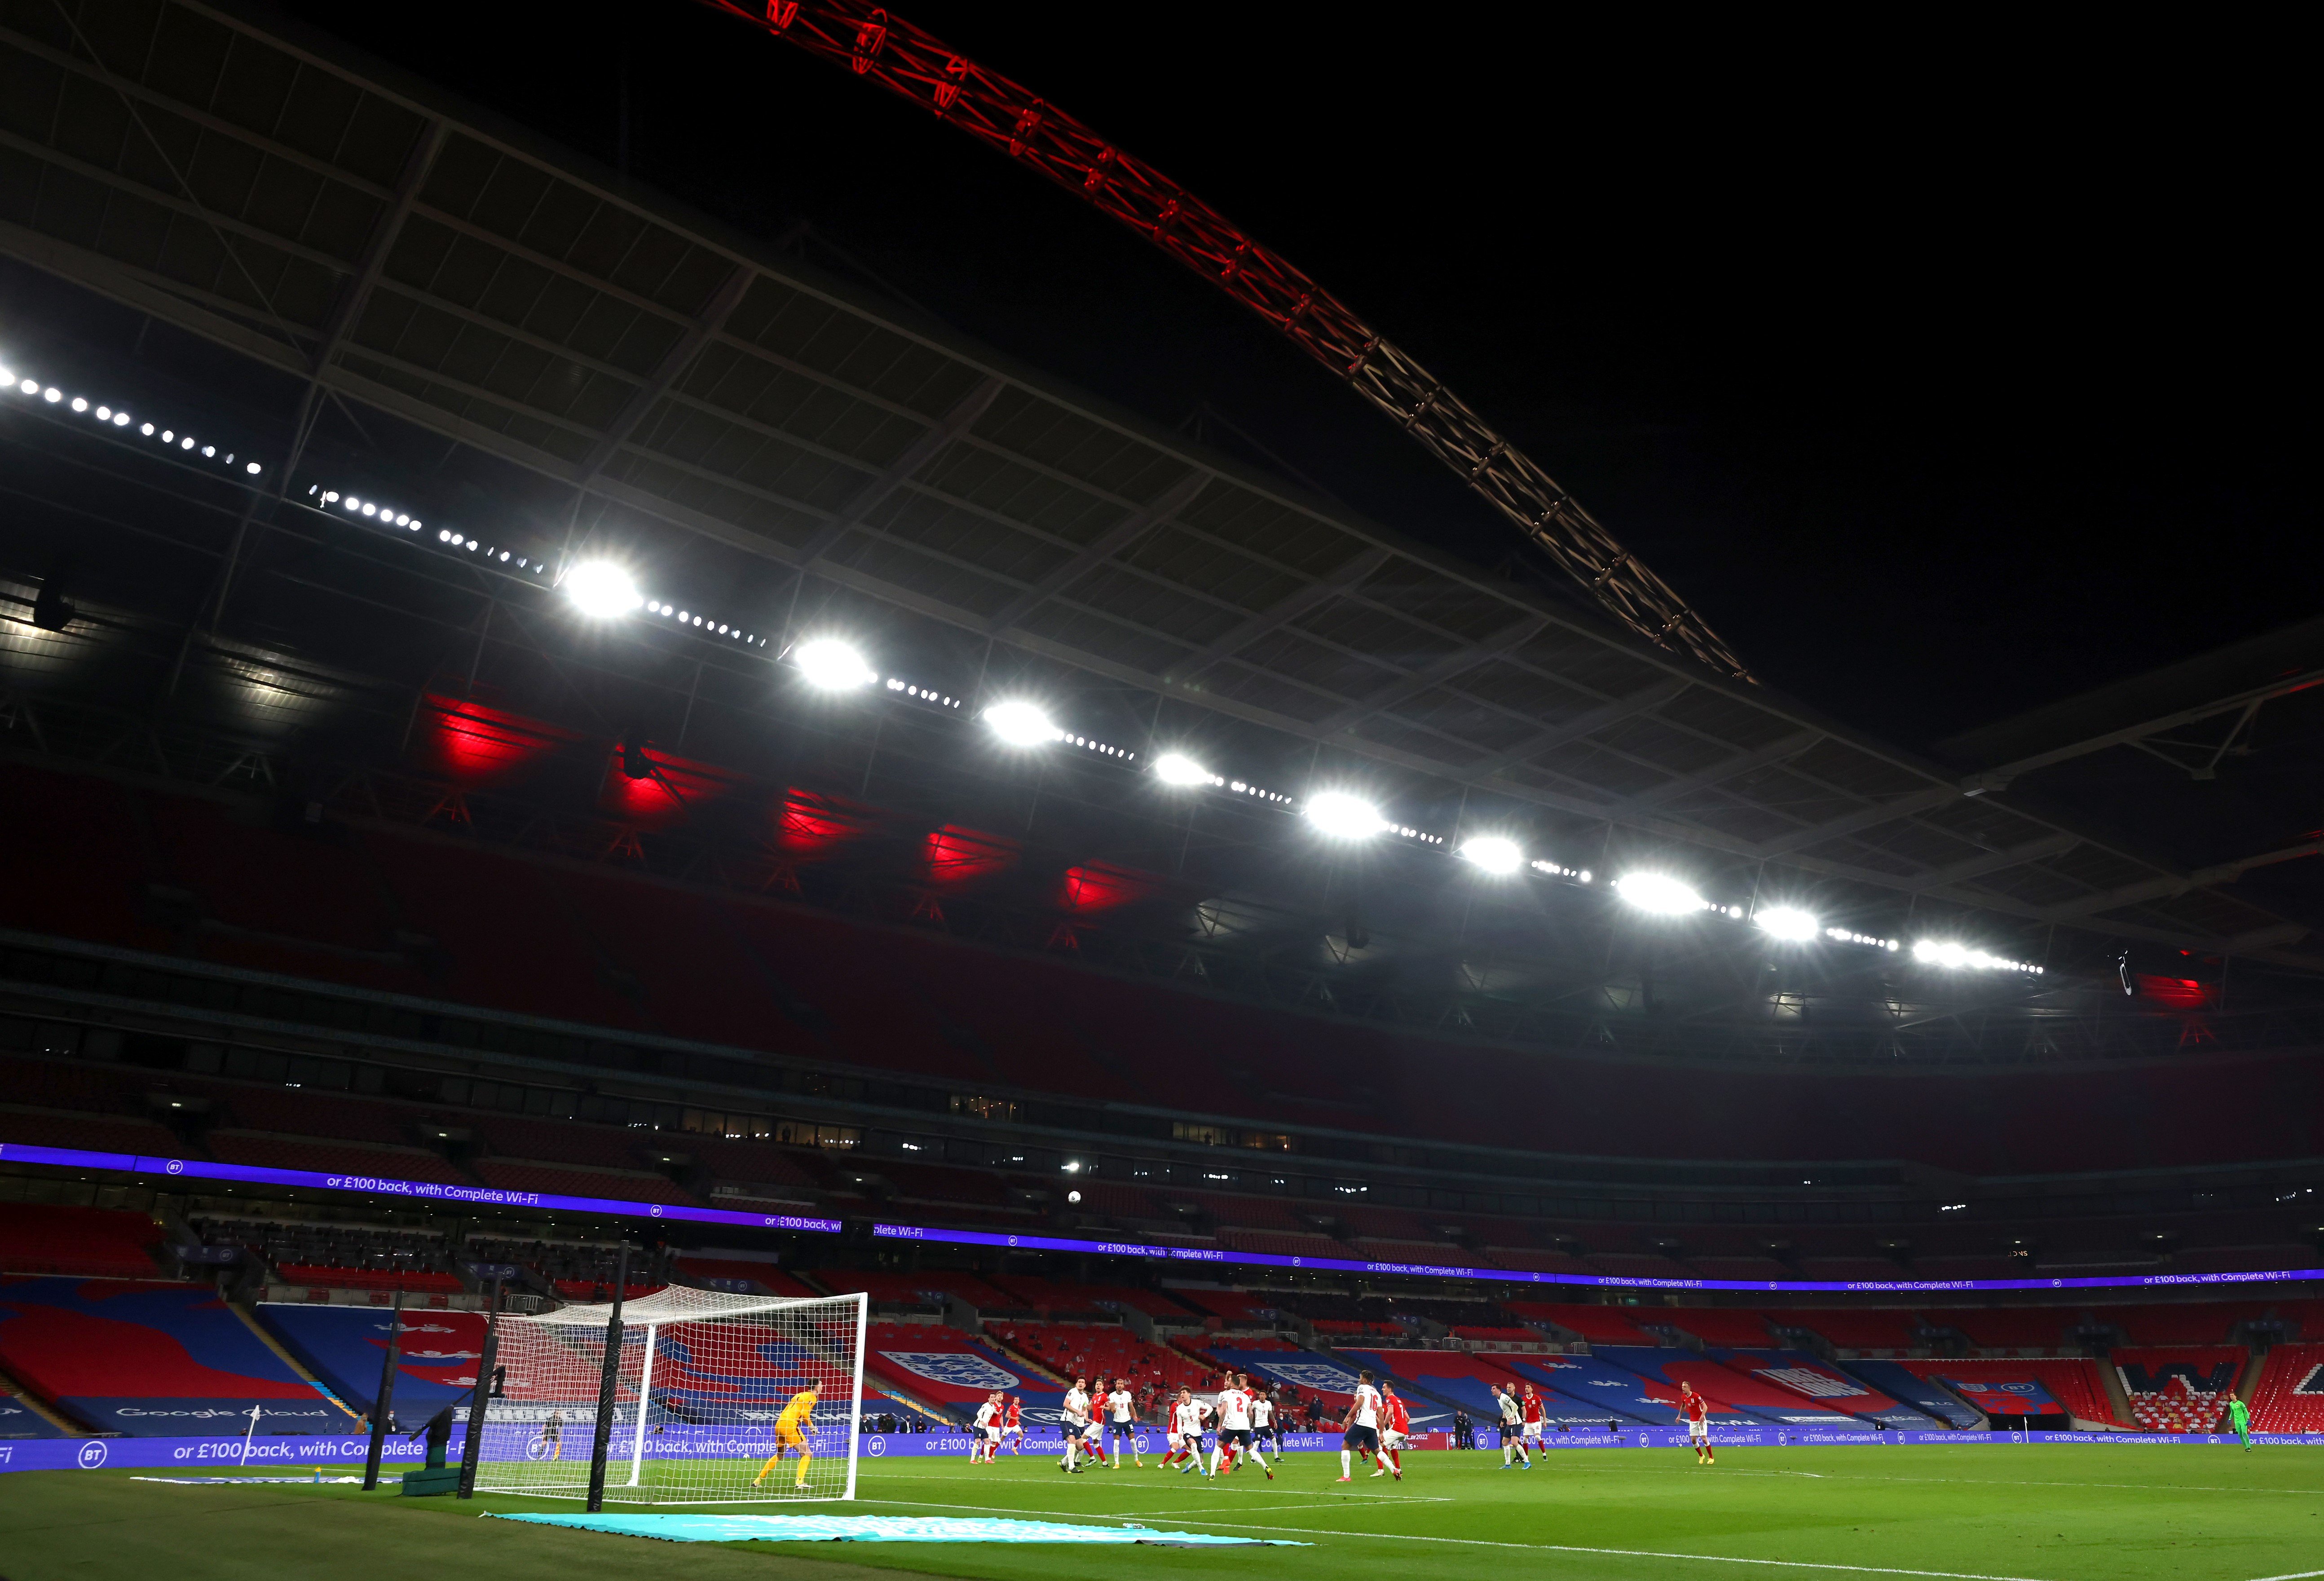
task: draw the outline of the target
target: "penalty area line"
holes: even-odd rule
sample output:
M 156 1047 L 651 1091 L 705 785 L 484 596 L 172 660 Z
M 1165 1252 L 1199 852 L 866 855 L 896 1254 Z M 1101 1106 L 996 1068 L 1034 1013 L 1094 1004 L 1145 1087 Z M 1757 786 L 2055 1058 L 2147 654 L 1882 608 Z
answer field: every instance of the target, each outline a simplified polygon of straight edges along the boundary
M 1885 1567 L 1869 1567 L 1833 1563 L 1551 1544 L 1536 1544 L 1413 1534 L 1342 1531 L 1212 1519 L 1192 1512 L 1169 1512 L 1170 1516 L 1191 1525 L 1296 1534 L 1309 1539 L 1341 1538 L 1488 1547 L 1522 1551 L 1578 1553 L 1607 1557 L 1647 1558 L 1872 1575 L 1935 1578 L 1939 1581 L 2036 1581 L 2027 1577 Z M 1042 1515 L 1064 1519 L 1123 1519 L 1127 1517 L 1092 1516 L 1088 1512 L 1030 1511 L 1000 1511 L 986 1505 L 945 1504 L 924 1501 L 858 1499 L 857 1503 L 883 1503 L 913 1507 L 971 1510 L 988 1514 Z M 2324 1572 L 2311 1572 L 2298 1576 L 2260 1578 L 2264 1581 L 2306 1581 L 2309 1576 L 2324 1576 Z

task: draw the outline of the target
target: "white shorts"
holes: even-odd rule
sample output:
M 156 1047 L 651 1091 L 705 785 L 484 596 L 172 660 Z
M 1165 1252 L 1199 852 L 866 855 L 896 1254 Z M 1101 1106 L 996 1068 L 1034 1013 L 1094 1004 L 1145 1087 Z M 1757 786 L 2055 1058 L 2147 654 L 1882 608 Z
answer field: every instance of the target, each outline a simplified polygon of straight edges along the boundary
M 998 1443 L 1002 1436 L 1002 1429 L 996 1427 L 983 1429 L 984 1436 L 989 1442 Z
M 1691 1439 L 1707 1442 L 1709 1439 L 1709 1425 L 1707 1420 L 1690 1420 L 1688 1424 Z
M 1542 1440 L 1544 1434 L 1544 1423 L 1537 1421 L 1529 1421 L 1523 1424 L 1521 1436 L 1524 1440 L 1538 1443 Z
M 1001 1429 L 1001 1433 L 1021 1435 L 1024 1430 L 1021 1425 L 1012 1425 Z
M 1381 1448 L 1391 1452 L 1399 1449 L 1407 1440 L 1408 1435 L 1390 1429 L 1383 1429 L 1380 1436 Z

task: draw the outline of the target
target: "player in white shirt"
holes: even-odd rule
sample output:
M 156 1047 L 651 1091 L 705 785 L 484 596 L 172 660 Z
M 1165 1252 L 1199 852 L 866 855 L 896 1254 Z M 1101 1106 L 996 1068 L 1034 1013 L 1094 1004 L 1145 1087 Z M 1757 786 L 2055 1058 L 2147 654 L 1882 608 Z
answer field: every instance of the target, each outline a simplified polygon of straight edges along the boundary
M 1059 1465 L 1060 1471 L 1077 1474 L 1083 1469 L 1077 1461 L 1084 1446 L 1084 1436 L 1090 1425 L 1092 1402 L 1086 1388 L 1086 1379 L 1077 1376 L 1073 1386 L 1065 1395 L 1062 1407 L 1064 1449 Z
M 1163 1421 L 1166 1447 L 1166 1452 L 1157 1463 L 1157 1468 L 1167 1468 L 1185 1454 L 1184 1436 L 1181 1431 L 1183 1420 L 1191 1408 L 1191 1394 L 1189 1390 L 1180 1389 L 1176 1395 L 1163 1402 Z
M 1182 1461 L 1179 1468 L 1182 1475 L 1191 1471 L 1212 1475 L 1204 1466 L 1202 1440 L 1205 1419 L 1210 1413 L 1210 1406 L 1193 1397 L 1191 1390 L 1183 1388 L 1179 1391 L 1179 1401 L 1173 1411 L 1175 1436 Z
M 1001 1439 L 1002 1417 L 1004 1413 L 1000 1392 L 989 1393 L 984 1403 L 978 1408 L 974 1419 L 975 1434 L 972 1441 L 970 1460 L 991 1464 Z
M 1251 1416 L 1252 1397 L 1248 1389 L 1245 1374 L 1231 1372 L 1216 1401 L 1219 1424 L 1212 1464 L 1213 1475 L 1218 1474 L 1222 1461 L 1230 1475 L 1240 1458 L 1248 1457 L 1257 1461 L 1270 1481 L 1274 1473 L 1256 1453 Z
M 1275 1423 L 1275 1408 L 1264 1387 L 1255 1385 L 1252 1390 L 1251 1412 L 1254 1458 L 1259 1458 L 1259 1448 L 1262 1444 L 1275 1450 L 1279 1458 L 1282 1452 L 1280 1442 L 1277 1436 Z
M 1499 1427 L 1504 1469 L 1511 1467 L 1513 1451 L 1520 1468 L 1530 1469 L 1532 1465 L 1529 1452 L 1523 1439 L 1523 1407 L 1517 1393 L 1495 1383 L 1492 1387 L 1501 1417 Z
M 1369 1369 L 1359 1372 L 1359 1384 L 1343 1421 L 1343 1446 L 1341 1452 L 1342 1474 L 1337 1480 L 1343 1483 L 1351 1481 L 1352 1454 L 1360 1449 L 1377 1457 L 1380 1448 L 1379 1434 L 1381 1398 Z
M 1102 1448 L 1111 1452 L 1112 1468 L 1119 1469 L 1121 1447 L 1126 1443 L 1132 1453 L 1134 1465 L 1142 1469 L 1142 1449 L 1136 1429 L 1136 1400 L 1127 1377 L 1117 1377 L 1111 1391 L 1104 1394 L 1101 1402 L 1105 1411 L 1105 1439 Z

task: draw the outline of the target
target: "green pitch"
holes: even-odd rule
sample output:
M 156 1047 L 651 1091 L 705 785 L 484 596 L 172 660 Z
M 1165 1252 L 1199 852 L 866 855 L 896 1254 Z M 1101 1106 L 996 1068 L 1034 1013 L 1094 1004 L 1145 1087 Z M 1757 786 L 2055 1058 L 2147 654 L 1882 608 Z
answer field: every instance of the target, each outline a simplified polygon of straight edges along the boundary
M 0 1571 L 11 1581 L 410 1581 L 414 1576 L 479 1576 L 499 1581 L 876 1581 L 897 1571 L 1008 1581 L 1197 1576 L 1286 1581 L 1342 1581 L 1353 1572 L 1391 1573 L 1404 1581 L 1464 1581 L 1498 1574 L 1611 1581 L 1826 1581 L 1914 1575 L 2016 1581 L 2240 1581 L 2324 1576 L 2324 1454 L 2310 1449 L 1992 1446 L 1968 1448 L 1728 1450 L 1707 1470 L 1683 1450 L 1556 1451 L 1529 1472 L 1500 1470 L 1497 1453 L 1415 1453 L 1406 1479 L 1336 1484 L 1337 1457 L 1293 1456 L 1271 1483 L 1250 1470 L 1215 1483 L 1151 1468 L 1062 1475 L 1052 1459 L 1007 1457 L 990 1469 L 955 1460 L 865 1461 L 854 1512 L 1041 1516 L 1299 1540 L 1314 1547 L 1224 1549 L 673 1544 L 475 1520 L 477 1510 L 572 1512 L 574 1502 L 504 1497 L 409 1500 L 346 1487 L 182 1487 L 133 1481 L 124 1471 L 0 1475 Z

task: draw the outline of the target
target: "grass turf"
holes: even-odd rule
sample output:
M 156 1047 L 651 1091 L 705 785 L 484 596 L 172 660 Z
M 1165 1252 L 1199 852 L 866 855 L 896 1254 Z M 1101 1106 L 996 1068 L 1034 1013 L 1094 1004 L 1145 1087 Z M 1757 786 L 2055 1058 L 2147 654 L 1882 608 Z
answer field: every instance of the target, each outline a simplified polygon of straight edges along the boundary
M 822 1513 L 1019 1514 L 1303 1540 L 1314 1547 L 1213 1549 L 890 1545 L 671 1544 L 473 1519 L 478 1511 L 572 1512 L 575 1502 L 505 1497 L 408 1499 L 336 1486 L 181 1487 L 134 1481 L 123 1471 L 0 1475 L 0 1554 L 9 1581 L 73 1577 L 188 1581 L 259 1575 L 270 1581 L 401 1581 L 443 1567 L 512 1581 L 571 1577 L 865 1581 L 896 1571 L 1007 1581 L 1054 1581 L 1092 1574 L 1342 1581 L 1352 1567 L 1387 1567 L 1410 1581 L 1463 1581 L 1483 1573 L 1661 1581 L 1923 1574 L 2048 1581 L 2242 1581 L 2324 1574 L 2324 1457 L 2310 1451 L 1995 1445 L 1955 1448 L 1729 1449 L 1707 1470 L 1683 1450 L 1557 1451 L 1530 1472 L 1501 1471 L 1493 1454 L 1414 1454 L 1406 1479 L 1335 1484 L 1336 1457 L 1294 1455 L 1272 1484 L 1249 1471 L 1215 1484 L 1152 1469 L 1061 1475 L 1050 1459 L 1005 1457 L 991 1469 L 946 1459 L 864 1463 L 856 1505 L 801 1506 Z

